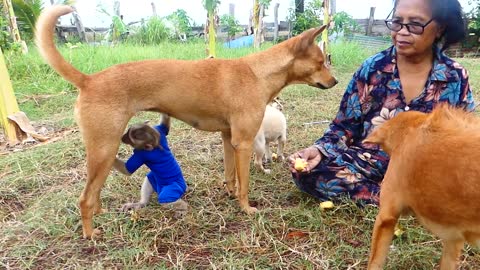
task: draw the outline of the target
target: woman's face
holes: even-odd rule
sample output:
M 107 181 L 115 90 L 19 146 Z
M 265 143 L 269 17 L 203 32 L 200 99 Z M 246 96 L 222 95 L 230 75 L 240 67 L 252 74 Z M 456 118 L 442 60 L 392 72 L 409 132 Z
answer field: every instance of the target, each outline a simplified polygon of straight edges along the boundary
M 424 25 L 427 23 L 422 34 L 410 33 L 404 25 L 398 32 L 392 31 L 391 32 L 392 39 L 398 54 L 404 56 L 416 56 L 431 53 L 432 46 L 435 41 L 435 39 L 441 36 L 441 30 L 438 24 L 434 21 L 429 22 L 432 18 L 432 11 L 430 5 L 430 1 L 420 0 L 399 0 L 392 18 L 392 22 L 407 24 Z

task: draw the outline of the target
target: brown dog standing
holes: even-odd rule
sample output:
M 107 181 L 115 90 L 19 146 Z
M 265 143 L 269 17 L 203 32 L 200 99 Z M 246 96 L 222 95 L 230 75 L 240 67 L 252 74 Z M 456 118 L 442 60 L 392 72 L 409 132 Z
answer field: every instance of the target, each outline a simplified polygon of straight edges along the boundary
M 374 227 L 368 269 L 383 269 L 397 220 L 403 214 L 414 213 L 420 223 L 441 239 L 444 246 L 440 266 L 440 270 L 456 269 L 457 260 L 460 255 L 465 241 L 480 247 L 480 162 L 480 120 L 473 115 L 462 110 L 440 106 L 430 114 L 411 111 L 400 114 L 373 131 L 363 142 L 379 144 L 390 155 L 391 159 L 381 187 L 380 200 L 380 208 Z
M 37 45 L 43 57 L 61 76 L 79 88 L 79 94 L 75 107 L 76 120 L 80 128 L 86 149 L 87 169 L 87 180 L 86 185 L 80 197 L 80 205 L 84 237 L 92 237 L 96 233 L 92 225 L 93 214 L 101 212 L 100 191 L 111 168 L 124 130 L 130 118 L 140 111 L 155 111 L 165 113 L 185 122 L 200 130 L 221 132 L 224 146 L 224 161 L 226 188 L 230 195 L 235 192 L 236 177 L 239 181 L 236 192 L 241 208 L 248 213 L 253 213 L 256 209 L 250 206 L 248 201 L 249 169 L 253 140 L 262 121 L 266 105 L 288 84 L 306 84 L 320 88 L 331 88 L 337 83 L 330 73 L 324 62 L 324 54 L 316 44 L 315 39 L 325 28 L 325 26 L 307 31 L 267 50 L 234 60 L 210 59 L 194 61 L 170 60 L 150 60 L 119 64 L 94 74 L 89 75 L 82 73 L 65 60 L 57 50 L 53 41 L 53 31 L 58 18 L 73 11 L 71 6 L 58 5 L 47 8 L 38 19 L 36 33 Z

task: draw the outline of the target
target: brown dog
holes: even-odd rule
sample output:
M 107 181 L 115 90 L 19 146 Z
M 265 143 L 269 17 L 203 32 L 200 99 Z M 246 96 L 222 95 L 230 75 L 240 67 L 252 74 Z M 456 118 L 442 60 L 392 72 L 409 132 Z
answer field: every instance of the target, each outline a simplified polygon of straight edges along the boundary
M 307 31 L 267 50 L 234 60 L 209 59 L 194 61 L 170 60 L 150 60 L 120 64 L 91 75 L 81 73 L 63 58 L 56 48 L 53 41 L 53 31 L 58 18 L 73 11 L 71 6 L 58 5 L 47 8 L 38 19 L 36 33 L 37 45 L 43 57 L 61 76 L 79 88 L 79 94 L 75 108 L 76 120 L 80 128 L 86 149 L 87 167 L 87 180 L 86 185 L 80 197 L 80 205 L 84 237 L 92 237 L 96 232 L 92 226 L 92 214 L 101 212 L 100 192 L 114 161 L 123 132 L 130 118 L 140 111 L 155 111 L 165 113 L 185 122 L 200 130 L 221 132 L 224 146 L 224 158 L 226 189 L 229 194 L 233 194 L 237 179 L 238 183 L 236 194 L 241 208 L 248 213 L 252 213 L 257 210 L 250 206 L 248 201 L 249 169 L 253 140 L 262 121 L 266 105 L 288 84 L 306 84 L 320 88 L 331 88 L 338 82 L 330 73 L 324 62 L 324 54 L 316 44 L 315 39 L 325 28 L 325 26 Z
M 368 269 L 382 269 L 385 262 L 395 225 L 402 214 L 413 212 L 421 223 L 442 240 L 444 246 L 440 266 L 440 270 L 455 269 L 465 241 L 474 245 L 480 245 L 480 161 L 480 120 L 473 115 L 462 110 L 439 106 L 430 115 L 414 111 L 402 113 L 387 122 L 374 131 L 363 142 L 379 144 L 390 155 L 391 159 L 381 188 L 380 201 L 380 208 L 374 227 Z

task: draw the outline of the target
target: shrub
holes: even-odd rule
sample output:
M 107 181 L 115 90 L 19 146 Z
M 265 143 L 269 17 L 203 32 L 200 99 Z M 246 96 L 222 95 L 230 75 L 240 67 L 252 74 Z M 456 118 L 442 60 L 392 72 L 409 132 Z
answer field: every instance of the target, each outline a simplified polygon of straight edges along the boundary
M 130 42 L 134 43 L 147 45 L 150 44 L 157 44 L 168 39 L 171 34 L 165 23 L 163 19 L 157 16 L 151 16 L 146 22 L 142 22 L 142 24 L 138 29 L 133 29 L 132 34 L 129 39 Z

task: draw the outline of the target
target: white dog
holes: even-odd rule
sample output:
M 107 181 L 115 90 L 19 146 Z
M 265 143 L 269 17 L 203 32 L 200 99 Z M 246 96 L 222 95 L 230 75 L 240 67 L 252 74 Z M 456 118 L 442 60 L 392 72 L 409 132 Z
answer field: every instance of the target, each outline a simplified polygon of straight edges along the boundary
M 283 150 L 286 140 L 286 131 L 287 127 L 285 115 L 281 112 L 282 108 L 280 103 L 274 101 L 272 104 L 267 105 L 262 123 L 258 132 L 255 138 L 253 147 L 255 155 L 254 165 L 265 173 L 268 174 L 272 171 L 263 167 L 263 158 L 265 155 L 265 162 L 272 162 L 272 154 L 269 147 L 270 142 L 278 142 L 277 151 L 277 156 L 278 160 L 284 160 Z

